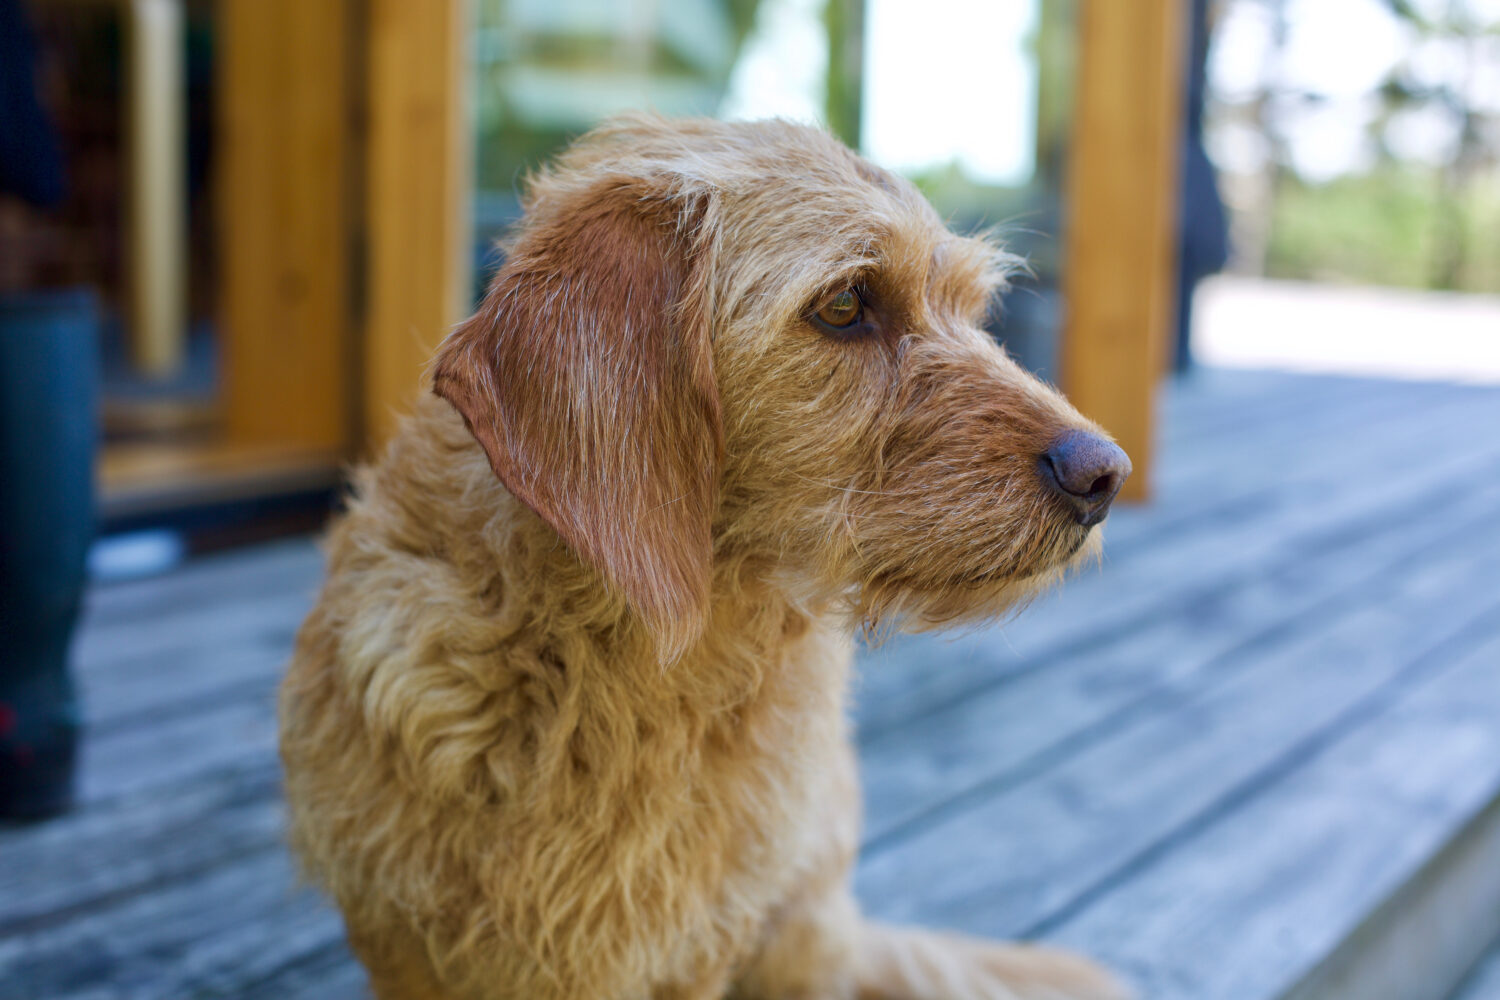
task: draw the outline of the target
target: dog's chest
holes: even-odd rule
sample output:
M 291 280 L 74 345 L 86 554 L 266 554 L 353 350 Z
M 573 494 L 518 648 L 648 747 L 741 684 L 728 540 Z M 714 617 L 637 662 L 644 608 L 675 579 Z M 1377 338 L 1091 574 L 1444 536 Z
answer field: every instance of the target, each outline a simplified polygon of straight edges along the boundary
M 761 679 L 750 694 L 707 708 L 689 698 L 654 700 L 635 722 L 628 773 L 581 787 L 583 812 L 604 818 L 602 825 L 591 831 L 555 816 L 551 832 L 535 831 L 556 844 L 559 823 L 594 844 L 590 892 L 610 898 L 635 933 L 654 939 L 676 973 L 695 968 L 712 956 L 748 956 L 762 936 L 766 921 L 822 870 L 843 870 L 854 853 L 858 818 L 857 788 L 846 730 L 843 701 L 849 652 L 847 642 L 830 634 L 812 633 L 787 644 L 777 662 L 762 664 Z
M 764 690 L 740 708 L 717 718 L 705 736 L 701 764 L 694 777 L 690 811 L 700 810 L 713 834 L 698 842 L 718 877 L 700 888 L 714 904 L 711 919 L 722 926 L 737 928 L 740 948 L 758 940 L 766 918 L 805 887 L 809 879 L 830 868 L 844 869 L 855 854 L 858 831 L 858 791 L 852 751 L 848 740 L 844 700 L 850 651 L 848 641 L 834 634 L 814 632 L 787 646 L 783 660 L 767 671 Z

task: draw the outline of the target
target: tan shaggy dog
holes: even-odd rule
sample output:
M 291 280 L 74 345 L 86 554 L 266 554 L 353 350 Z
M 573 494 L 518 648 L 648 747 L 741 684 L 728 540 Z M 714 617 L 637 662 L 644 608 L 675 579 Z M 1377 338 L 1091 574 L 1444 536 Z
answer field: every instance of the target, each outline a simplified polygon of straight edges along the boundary
M 1122 453 L 1055 393 L 1016 367 L 979 326 L 1012 260 L 984 241 L 952 235 L 910 184 L 868 164 L 822 133 L 786 123 L 729 124 L 630 117 L 588 134 L 531 183 L 525 217 L 482 307 L 439 348 L 429 395 L 357 487 L 357 497 L 329 539 L 329 581 L 300 635 L 280 705 L 294 847 L 343 910 L 351 943 L 381 1000 L 816 998 L 1107 998 L 1122 992 L 1087 961 L 1054 951 L 882 927 L 861 920 L 848 883 L 859 830 L 858 783 L 844 714 L 853 635 L 860 627 L 975 621 L 1013 607 L 1097 549 L 1097 524 L 1130 466 Z

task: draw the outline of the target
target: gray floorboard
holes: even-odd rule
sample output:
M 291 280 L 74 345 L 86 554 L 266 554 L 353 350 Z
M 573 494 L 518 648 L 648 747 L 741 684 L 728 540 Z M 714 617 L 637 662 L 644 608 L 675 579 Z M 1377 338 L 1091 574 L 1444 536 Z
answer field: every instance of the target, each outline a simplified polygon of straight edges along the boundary
M 1451 1000 L 1500 1000 L 1500 943 L 1485 957 Z
M 1327 745 L 1310 747 L 1306 760 L 1236 809 L 1225 810 L 1206 826 L 1189 828 L 1179 840 L 1048 936 L 1054 941 L 1088 951 L 1129 972 L 1151 1000 L 1231 1000 L 1281 996 L 1447 840 L 1457 824 L 1491 806 L 1500 792 L 1500 681 L 1500 637 L 1477 643 L 1471 633 L 1428 657 L 1428 668 L 1412 674 L 1357 710 Z
M 1500 517 L 1500 436 L 1473 430 L 1500 427 L 1500 389 L 1206 370 L 1168 390 L 1155 502 L 1112 515 L 1105 561 L 1008 623 L 955 636 L 903 636 L 863 652 L 855 702 L 869 813 L 858 891 L 874 914 L 994 934 L 1038 935 L 1103 956 L 1164 1000 L 1272 1000 L 1301 985 L 1351 981 L 1334 959 L 1454 836 L 1500 796 Z M 91 592 L 77 654 L 90 725 L 77 812 L 42 826 L 0 828 L 0 1000 L 219 997 L 337 1000 L 365 995 L 334 912 L 297 884 L 284 845 L 274 733 L 274 688 L 322 570 L 317 546 L 300 538 L 195 561 L 160 578 L 104 585 Z M 1500 1000 L 1495 960 L 1454 1000 Z

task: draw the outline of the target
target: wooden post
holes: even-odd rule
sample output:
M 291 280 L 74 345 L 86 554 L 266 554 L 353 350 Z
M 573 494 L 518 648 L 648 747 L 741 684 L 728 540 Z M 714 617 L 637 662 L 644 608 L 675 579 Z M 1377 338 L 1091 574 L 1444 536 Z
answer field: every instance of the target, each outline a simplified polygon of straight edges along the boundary
M 220 0 L 220 114 L 222 308 L 226 437 L 231 445 L 341 451 L 349 445 L 351 417 L 351 207 L 350 203 L 351 87 L 350 9 L 346 0 Z
M 129 301 L 131 345 L 136 365 L 149 376 L 170 376 L 183 360 L 186 336 L 186 271 L 185 120 L 186 116 L 184 14 L 181 0 L 131 0 L 127 8 L 128 135 L 129 175 Z
M 1122 495 L 1139 501 L 1149 497 L 1154 443 L 1154 399 L 1175 307 L 1177 191 L 1186 7 L 1182 0 L 1083 0 L 1081 14 L 1076 106 L 1065 207 L 1068 213 L 1063 282 L 1067 317 L 1062 346 L 1062 384 L 1074 405 L 1113 434 L 1132 459 L 1135 470 Z
M 471 144 L 467 111 L 470 82 L 467 52 L 469 5 L 465 0 L 433 0 L 418 5 L 407 0 L 369 0 L 367 231 L 368 237 L 364 415 L 366 444 L 373 447 L 387 438 L 424 383 L 422 373 L 436 345 L 467 311 L 471 263 Z

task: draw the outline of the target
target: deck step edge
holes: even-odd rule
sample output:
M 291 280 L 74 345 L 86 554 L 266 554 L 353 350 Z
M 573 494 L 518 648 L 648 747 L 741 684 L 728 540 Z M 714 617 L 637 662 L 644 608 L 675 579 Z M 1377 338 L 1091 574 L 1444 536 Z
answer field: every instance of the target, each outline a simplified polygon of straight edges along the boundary
M 1448 1000 L 1500 936 L 1500 788 L 1497 784 L 1484 806 L 1470 815 L 1433 855 L 1381 901 L 1332 951 L 1272 1000 Z

